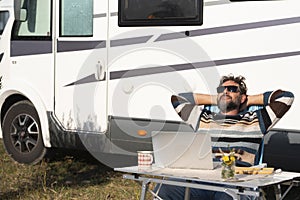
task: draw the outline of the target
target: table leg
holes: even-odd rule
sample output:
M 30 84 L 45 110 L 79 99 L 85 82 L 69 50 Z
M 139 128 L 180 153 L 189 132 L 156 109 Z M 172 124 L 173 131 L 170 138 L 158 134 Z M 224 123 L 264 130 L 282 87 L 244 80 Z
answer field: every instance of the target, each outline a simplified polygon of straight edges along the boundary
M 240 195 L 237 194 L 233 191 L 229 189 L 224 189 L 224 192 L 229 195 L 234 199 L 232 200 L 240 200 Z
M 184 200 L 189 200 L 190 198 L 190 188 L 188 187 L 185 188 L 185 193 Z
M 281 198 L 281 188 L 280 184 L 276 184 L 278 185 L 274 185 L 275 195 L 276 200 L 280 200 Z
M 290 183 L 289 187 L 285 190 L 284 194 L 281 195 L 281 199 L 284 199 L 285 197 L 289 192 L 292 188 L 292 187 L 297 186 L 298 186 L 298 181 L 294 181 Z
M 145 200 L 146 199 L 146 195 L 148 188 L 150 182 L 148 180 L 144 180 L 142 183 L 142 189 L 141 193 L 140 200 Z

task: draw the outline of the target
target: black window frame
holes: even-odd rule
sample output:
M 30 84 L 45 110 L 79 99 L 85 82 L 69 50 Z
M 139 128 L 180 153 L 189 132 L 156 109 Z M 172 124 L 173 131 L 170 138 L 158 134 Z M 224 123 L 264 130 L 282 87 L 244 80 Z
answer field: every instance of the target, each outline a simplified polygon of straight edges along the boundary
M 50 0 L 50 31 L 50 35 L 46 36 L 33 36 L 35 35 L 27 36 L 20 36 L 18 35 L 19 29 L 21 25 L 21 22 L 17 20 L 14 20 L 14 21 L 11 34 L 11 40 L 29 40 L 46 41 L 52 41 L 53 31 L 53 0 Z
M 198 25 L 202 25 L 203 23 L 203 8 L 204 4 L 203 0 L 194 0 L 197 1 L 197 6 L 196 10 L 199 11 L 197 16 L 194 18 L 188 17 L 190 18 L 185 18 L 183 17 L 170 19 L 172 18 L 167 18 L 155 19 L 157 18 L 151 19 L 136 19 L 134 20 L 130 19 L 126 19 L 125 12 L 125 1 L 123 0 L 118 0 L 118 26 L 121 27 L 142 26 L 183 26 Z

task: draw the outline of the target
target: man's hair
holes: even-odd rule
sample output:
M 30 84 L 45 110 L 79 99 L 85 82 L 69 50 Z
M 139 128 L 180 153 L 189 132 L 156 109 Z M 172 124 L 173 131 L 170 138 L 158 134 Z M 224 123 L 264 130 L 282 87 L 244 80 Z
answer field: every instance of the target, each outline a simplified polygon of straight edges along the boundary
M 240 75 L 236 77 L 233 76 L 235 75 L 230 74 L 227 76 L 222 76 L 222 78 L 220 80 L 219 86 L 220 86 L 225 82 L 229 81 L 233 81 L 238 84 L 239 84 L 239 90 L 241 94 L 246 94 L 247 92 L 247 87 L 245 82 L 243 81 L 245 81 L 245 77 L 244 77 Z

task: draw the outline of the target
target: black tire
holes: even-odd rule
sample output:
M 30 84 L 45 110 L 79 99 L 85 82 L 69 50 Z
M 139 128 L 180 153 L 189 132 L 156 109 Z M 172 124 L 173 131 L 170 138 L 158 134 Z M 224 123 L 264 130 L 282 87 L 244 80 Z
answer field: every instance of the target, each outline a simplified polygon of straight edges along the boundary
M 40 122 L 37 112 L 32 104 L 29 101 L 25 100 L 16 103 L 11 106 L 5 115 L 3 121 L 2 126 L 3 140 L 5 148 L 8 154 L 16 161 L 20 163 L 35 164 L 42 160 L 48 150 L 44 146 L 43 142 L 41 129 Z

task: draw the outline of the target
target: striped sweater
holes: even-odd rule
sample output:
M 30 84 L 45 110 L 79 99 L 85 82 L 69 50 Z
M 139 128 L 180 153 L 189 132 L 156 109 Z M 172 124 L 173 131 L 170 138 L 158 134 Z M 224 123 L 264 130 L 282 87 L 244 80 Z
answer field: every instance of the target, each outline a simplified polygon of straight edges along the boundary
M 237 163 L 238 165 L 249 166 L 258 163 L 261 152 L 260 148 L 262 143 L 263 136 L 276 124 L 289 109 L 293 101 L 294 97 L 292 93 L 286 91 L 279 90 L 271 92 L 264 92 L 264 105 L 255 110 L 250 111 L 248 109 L 236 115 L 221 115 L 216 109 L 212 110 L 211 107 L 200 105 L 195 105 L 192 93 L 183 93 L 178 96 L 173 96 L 177 101 L 172 102 L 176 111 L 184 121 L 192 126 L 195 131 L 200 130 L 198 129 L 205 130 L 211 134 L 212 140 L 213 152 L 218 152 L 219 149 L 226 151 L 229 147 L 237 152 L 238 158 Z

